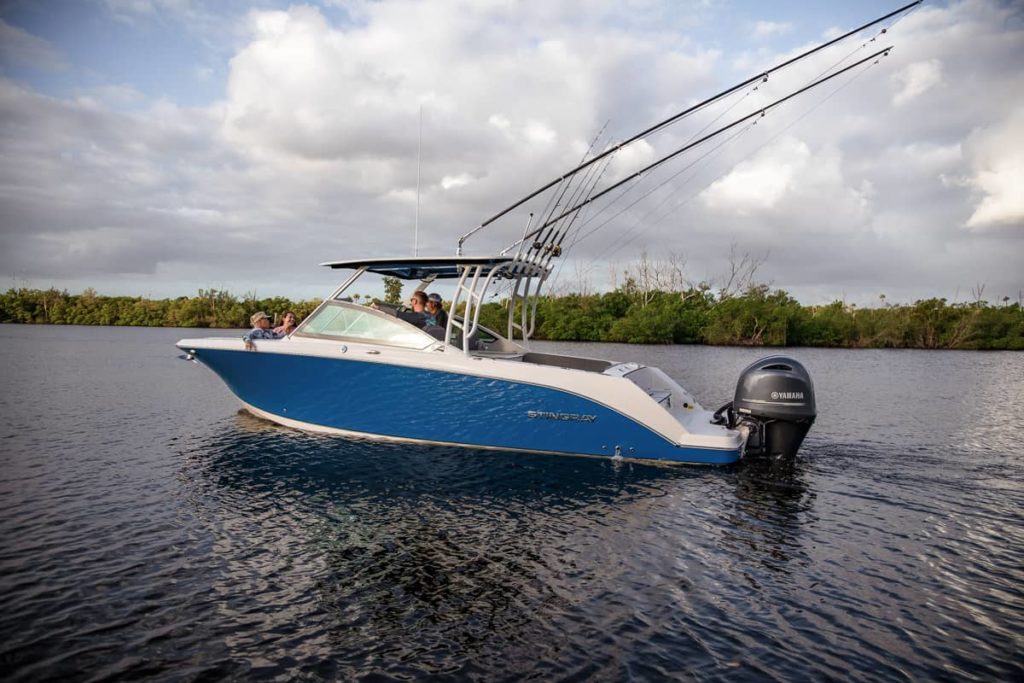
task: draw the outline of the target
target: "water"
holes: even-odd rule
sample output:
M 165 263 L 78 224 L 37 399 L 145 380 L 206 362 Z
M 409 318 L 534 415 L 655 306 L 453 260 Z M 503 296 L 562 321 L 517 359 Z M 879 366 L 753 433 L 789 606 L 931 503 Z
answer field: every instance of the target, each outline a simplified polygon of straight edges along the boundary
M 172 343 L 192 330 L 0 326 L 0 407 L 0 665 L 8 680 L 410 679 L 561 680 L 1021 680 L 1024 676 L 1024 477 L 1018 442 L 1024 411 L 1024 354 L 793 349 L 815 378 L 820 415 L 797 461 L 787 465 L 750 462 L 731 468 L 661 467 L 587 459 L 359 443 L 298 433 L 248 417 L 211 371 L 179 360 Z M 642 360 L 664 368 L 712 409 L 729 399 L 738 371 L 764 351 L 726 348 L 537 344 L 594 356 Z

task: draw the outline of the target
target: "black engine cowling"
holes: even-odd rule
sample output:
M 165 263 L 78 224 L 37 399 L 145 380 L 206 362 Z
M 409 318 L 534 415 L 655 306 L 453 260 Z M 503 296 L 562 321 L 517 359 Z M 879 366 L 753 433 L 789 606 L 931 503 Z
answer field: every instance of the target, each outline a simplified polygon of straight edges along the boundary
M 771 356 L 757 361 L 746 368 L 739 377 L 733 402 L 725 406 L 716 413 L 716 418 L 734 428 L 748 431 L 745 454 L 762 454 L 787 457 L 795 455 L 816 417 L 816 410 L 813 383 L 807 370 L 796 360 L 782 356 Z

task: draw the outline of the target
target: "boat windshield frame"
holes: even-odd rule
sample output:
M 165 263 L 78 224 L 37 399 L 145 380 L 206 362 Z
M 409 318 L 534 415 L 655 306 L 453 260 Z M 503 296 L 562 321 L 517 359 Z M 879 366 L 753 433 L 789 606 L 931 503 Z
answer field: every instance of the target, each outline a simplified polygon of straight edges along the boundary
M 541 286 L 550 273 L 550 265 L 517 256 L 462 256 L 391 258 L 381 258 L 325 262 L 320 265 L 336 269 L 350 269 L 354 271 L 308 318 L 313 318 L 330 302 L 351 303 L 341 297 L 361 276 L 368 272 L 402 280 L 419 280 L 423 290 L 436 279 L 458 279 L 442 344 L 459 348 L 467 355 L 471 355 L 474 345 L 474 339 L 480 328 L 479 319 L 486 292 L 495 282 L 508 282 L 510 294 L 507 323 L 508 336 L 501 338 L 514 343 L 517 330 L 522 341 L 527 342 L 534 331 L 536 315 L 536 300 Z M 463 303 L 465 307 L 461 319 L 453 313 Z
M 297 327 L 291 336 L 385 346 L 419 351 L 428 350 L 443 343 L 428 333 L 412 324 L 381 310 L 351 302 L 334 299 L 327 299 Z M 332 334 L 321 331 L 310 331 L 311 327 L 316 329 L 316 321 L 321 318 L 332 308 L 338 308 L 361 316 L 346 322 L 345 331 L 355 331 L 359 329 L 374 330 L 390 330 L 394 332 L 393 336 L 358 334 Z

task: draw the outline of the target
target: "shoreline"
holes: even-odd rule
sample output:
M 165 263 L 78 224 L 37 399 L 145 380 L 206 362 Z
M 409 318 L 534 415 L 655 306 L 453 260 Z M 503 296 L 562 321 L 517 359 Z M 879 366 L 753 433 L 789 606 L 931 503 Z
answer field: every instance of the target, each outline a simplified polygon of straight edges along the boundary
M 803 306 L 786 292 L 759 285 L 735 295 L 716 294 L 706 289 L 670 291 L 628 289 L 589 295 L 542 296 L 537 300 L 535 340 L 660 345 L 683 344 L 761 348 L 879 348 L 937 350 L 1024 350 L 1024 306 L 1018 301 L 994 305 L 984 301 L 951 304 L 937 297 L 908 304 L 885 304 L 878 308 L 861 308 L 838 301 L 825 305 Z M 0 323 L 93 326 L 246 330 L 251 313 L 264 310 L 274 321 L 288 309 L 302 321 L 322 302 L 318 300 L 293 301 L 283 297 L 239 298 L 224 290 L 200 290 L 197 296 L 168 299 L 100 295 L 89 289 L 76 296 L 65 291 L 20 289 L 0 293 Z M 505 331 L 508 311 L 501 302 L 492 302 L 481 307 L 480 324 L 495 331 Z M 369 303 L 373 297 L 358 297 L 356 303 Z M 389 297 L 401 301 L 400 289 Z

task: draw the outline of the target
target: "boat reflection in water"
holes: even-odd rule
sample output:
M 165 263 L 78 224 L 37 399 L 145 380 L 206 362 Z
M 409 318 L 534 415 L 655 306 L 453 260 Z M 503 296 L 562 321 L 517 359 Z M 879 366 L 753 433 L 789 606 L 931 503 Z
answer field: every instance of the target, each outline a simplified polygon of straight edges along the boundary
M 659 622 L 699 634 L 716 608 L 716 586 L 728 571 L 755 577 L 764 566 L 786 571 L 779 550 L 796 546 L 797 523 L 785 539 L 777 536 L 770 502 L 753 488 L 772 489 L 762 475 L 744 481 L 745 464 L 716 470 L 642 465 L 623 461 L 551 457 L 330 438 L 272 427 L 241 412 L 214 436 L 187 446 L 193 500 L 207 508 L 205 517 L 219 519 L 218 555 L 224 559 L 221 608 L 233 622 L 252 614 L 282 613 L 274 621 L 301 623 L 303 632 L 321 634 L 315 641 L 289 645 L 288 656 L 300 659 L 306 650 L 333 674 L 379 671 L 401 676 L 403 656 L 420 672 L 439 673 L 466 661 L 494 661 L 491 675 L 522 673 L 528 664 L 557 675 L 586 669 L 597 623 L 616 624 L 606 636 L 609 658 L 623 645 L 650 637 L 656 643 Z M 728 510 L 736 526 L 722 524 L 722 509 Z M 696 533 L 679 536 L 681 520 Z M 592 625 L 576 634 L 574 622 Z M 325 660 L 324 646 L 337 655 Z

